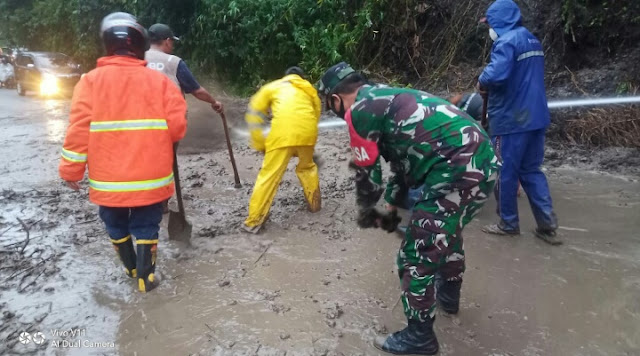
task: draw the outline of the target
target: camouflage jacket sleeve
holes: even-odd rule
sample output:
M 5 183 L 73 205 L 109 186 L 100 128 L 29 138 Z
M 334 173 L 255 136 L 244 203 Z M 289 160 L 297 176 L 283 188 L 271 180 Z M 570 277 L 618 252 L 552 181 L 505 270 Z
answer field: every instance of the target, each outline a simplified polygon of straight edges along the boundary
M 356 201 L 361 213 L 365 212 L 374 208 L 382 195 L 384 189 L 382 185 L 382 175 L 380 157 L 378 157 L 373 165 L 365 167 L 359 167 L 357 170 L 355 179 L 356 185 Z
M 385 200 L 390 204 L 396 206 L 402 205 L 407 196 L 409 188 L 417 183 L 416 178 L 412 176 L 412 167 L 408 153 L 411 146 L 415 151 L 416 128 L 423 123 L 426 108 L 418 104 L 415 91 L 401 89 L 395 91 L 386 111 L 386 120 L 384 121 L 388 128 L 388 135 L 383 143 L 384 145 L 382 152 L 383 156 L 390 162 L 390 167 L 393 175 L 388 182 L 385 196 Z
M 391 172 L 394 174 L 388 182 L 385 194 L 385 201 L 393 206 L 397 206 L 401 205 L 402 200 L 405 199 L 408 193 L 408 188 L 405 177 L 408 172 L 405 165 L 401 160 L 400 162 L 392 161 L 390 164 Z
M 354 163 L 358 166 L 356 176 L 356 200 L 361 214 L 374 208 L 384 192 L 379 145 L 382 133 L 384 114 L 389 102 L 388 98 L 370 98 L 365 96 L 357 101 L 348 112 L 345 118 L 349 126 L 350 134 L 350 143 L 354 156 Z

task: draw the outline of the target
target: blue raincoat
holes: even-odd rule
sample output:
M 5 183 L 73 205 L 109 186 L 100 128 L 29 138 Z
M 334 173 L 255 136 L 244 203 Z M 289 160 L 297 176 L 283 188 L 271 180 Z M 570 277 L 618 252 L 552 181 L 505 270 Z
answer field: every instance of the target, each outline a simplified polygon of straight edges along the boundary
M 511 0 L 497 0 L 487 10 L 487 21 L 499 36 L 493 46 L 490 63 L 485 69 L 479 79 L 480 84 L 489 90 L 489 104 L 488 109 L 490 130 L 496 153 L 502 163 L 495 190 L 500 220 L 498 226 L 501 230 L 514 233 L 520 231 L 517 198 L 518 182 L 520 182 L 528 197 L 538 228 L 544 231 L 554 231 L 557 227 L 557 218 L 553 210 L 552 202 L 546 177 L 541 170 L 544 156 L 545 132 L 550 122 L 550 116 L 546 97 L 544 81 L 544 53 L 540 41 L 521 25 L 521 14 L 517 5 Z
M 512 0 L 497 0 L 487 10 L 487 21 L 499 36 L 493 45 L 490 63 L 484 70 L 479 79 L 480 84 L 489 90 L 488 113 L 490 129 L 491 136 L 525 132 L 547 128 L 551 120 L 547 103 L 544 80 L 544 54 L 541 42 L 523 26 L 520 9 Z

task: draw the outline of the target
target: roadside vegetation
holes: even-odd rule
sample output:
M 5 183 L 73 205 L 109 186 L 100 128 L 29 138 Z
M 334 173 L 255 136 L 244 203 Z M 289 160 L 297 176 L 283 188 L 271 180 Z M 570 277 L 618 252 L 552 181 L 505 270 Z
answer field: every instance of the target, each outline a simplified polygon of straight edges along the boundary
M 437 93 L 471 89 L 492 48 L 486 27 L 478 24 L 491 0 L 260 0 L 0 0 L 0 42 L 41 50 L 59 51 L 72 55 L 90 69 L 102 52 L 98 31 L 102 17 L 113 11 L 126 11 L 135 14 L 145 26 L 158 22 L 168 23 L 183 40 L 176 51 L 200 72 L 214 76 L 235 94 L 248 95 L 264 82 L 280 76 L 285 67 L 298 64 L 306 70 L 312 80 L 316 80 L 325 68 L 343 59 L 362 69 L 372 78 L 390 83 L 408 85 Z M 640 84 L 640 2 L 632 0 L 518 0 L 527 26 L 542 40 L 546 48 L 548 77 L 551 94 L 559 87 L 561 94 L 590 95 L 634 94 Z M 593 135 L 579 131 L 595 116 L 624 116 L 625 122 L 633 122 L 622 131 L 639 130 L 638 115 L 638 109 L 612 113 L 608 110 L 591 111 L 580 124 L 563 122 L 560 129 L 578 143 L 613 143 L 617 140 L 593 139 Z M 579 75 L 588 70 L 597 70 L 590 76 L 600 79 L 594 85 Z M 623 139 L 619 144 L 640 146 L 637 140 Z M 632 131 L 639 138 L 640 131 Z

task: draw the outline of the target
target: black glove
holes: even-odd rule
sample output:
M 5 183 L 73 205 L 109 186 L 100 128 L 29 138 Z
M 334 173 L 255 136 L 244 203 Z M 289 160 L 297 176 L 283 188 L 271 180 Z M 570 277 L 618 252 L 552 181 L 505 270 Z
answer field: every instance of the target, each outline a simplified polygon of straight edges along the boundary
M 364 228 L 373 228 L 371 227 L 381 228 L 386 231 L 390 233 L 394 232 L 399 224 L 402 220 L 398 215 L 397 211 L 393 211 L 387 214 L 383 214 L 379 213 L 376 209 L 364 209 L 359 212 L 357 222 L 359 227 Z
M 397 227 L 402 220 L 398 215 L 397 211 L 395 210 L 381 216 L 380 226 L 379 227 L 386 231 L 390 233 L 396 231 Z
M 364 228 L 378 227 L 376 221 L 380 217 L 376 209 L 361 209 L 358 214 L 357 223 L 359 227 Z

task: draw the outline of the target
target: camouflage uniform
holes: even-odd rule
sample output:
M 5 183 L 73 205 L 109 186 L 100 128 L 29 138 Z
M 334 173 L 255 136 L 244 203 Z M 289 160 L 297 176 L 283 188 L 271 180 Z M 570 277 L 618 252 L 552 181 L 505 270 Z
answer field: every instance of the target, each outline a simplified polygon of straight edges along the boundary
M 499 163 L 494 153 L 489 137 L 476 121 L 446 101 L 417 90 L 366 85 L 359 89 L 355 103 L 346 114 L 345 119 L 350 126 L 351 144 L 359 168 L 356 176 L 357 200 L 362 217 L 373 209 L 383 192 L 380 156 L 390 163 L 393 175 L 386 187 L 385 201 L 395 206 L 404 196 L 408 187 L 425 186 L 422 196 L 416 205 L 397 259 L 403 294 L 402 299 L 407 318 L 421 321 L 434 316 L 435 304 L 434 280 L 437 272 L 448 281 L 461 281 L 465 267 L 462 231 L 484 204 L 492 191 Z

